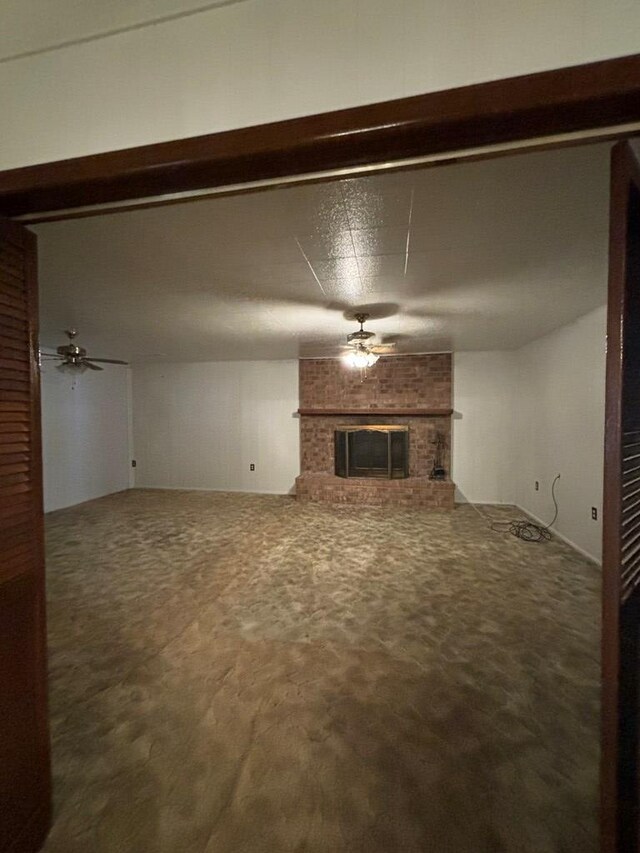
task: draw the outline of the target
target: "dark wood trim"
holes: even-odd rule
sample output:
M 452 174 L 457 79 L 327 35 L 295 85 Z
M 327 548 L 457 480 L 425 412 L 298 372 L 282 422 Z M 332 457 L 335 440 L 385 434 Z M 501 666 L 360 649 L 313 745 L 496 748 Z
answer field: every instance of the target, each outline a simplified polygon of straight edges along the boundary
M 48 805 L 36 810 L 32 815 L 28 823 L 19 837 L 15 839 L 13 844 L 6 853 L 38 853 L 41 849 L 46 839 L 51 823 L 51 807 L 49 803 Z
M 620 577 L 618 540 L 621 521 L 621 485 L 622 377 L 620 366 L 622 347 L 622 329 L 620 319 L 624 314 L 625 296 L 625 253 L 627 221 L 628 166 L 626 152 L 618 145 L 613 148 L 612 159 L 610 200 L 611 210 L 617 212 L 610 219 L 606 381 L 603 513 L 603 579 L 602 602 L 602 704 L 601 715 L 602 737 L 601 766 L 601 853 L 614 853 L 617 849 L 617 779 L 619 624 Z
M 30 432 L 31 454 L 31 482 L 33 491 L 34 535 L 37 553 L 36 601 L 38 630 L 36 638 L 36 661 L 40 676 L 37 693 L 38 713 L 38 737 L 40 748 L 40 765 L 43 771 L 43 806 L 34 817 L 29 839 L 34 845 L 33 850 L 39 850 L 38 839 L 44 840 L 50 828 L 52 817 L 52 788 L 48 693 L 48 654 L 47 641 L 45 543 L 41 409 L 41 389 L 39 359 L 39 299 L 37 237 L 32 231 L 24 228 L 24 242 L 29 248 L 26 260 L 25 274 L 28 287 L 30 376 L 31 387 Z
M 306 117 L 0 172 L 0 213 L 13 216 L 190 191 L 321 172 L 334 169 L 350 169 L 446 152 L 615 126 L 640 121 L 640 54 L 516 77 Z
M 297 413 L 301 416 L 381 416 L 387 417 L 389 416 L 412 417 L 430 417 L 451 416 L 454 409 L 392 408 L 362 409 L 336 408 L 327 409 L 305 408 L 300 408 Z

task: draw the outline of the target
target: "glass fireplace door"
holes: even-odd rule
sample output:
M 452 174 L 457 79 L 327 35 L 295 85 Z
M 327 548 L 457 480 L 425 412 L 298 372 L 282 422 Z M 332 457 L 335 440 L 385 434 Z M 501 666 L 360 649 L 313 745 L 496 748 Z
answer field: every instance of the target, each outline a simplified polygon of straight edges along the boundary
M 395 426 L 391 427 L 371 426 L 338 428 L 335 432 L 335 474 L 344 477 L 362 477 L 391 479 L 408 477 L 408 428 Z

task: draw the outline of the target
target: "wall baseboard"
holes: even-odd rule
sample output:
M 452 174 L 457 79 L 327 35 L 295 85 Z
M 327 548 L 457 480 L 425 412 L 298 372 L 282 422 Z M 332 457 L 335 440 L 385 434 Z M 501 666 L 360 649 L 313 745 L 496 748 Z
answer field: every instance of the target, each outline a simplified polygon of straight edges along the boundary
M 123 494 L 132 488 L 129 486 L 122 486 L 124 487 L 110 491 L 79 501 L 52 509 L 45 509 L 45 515 L 53 514 L 58 512 L 62 512 L 96 501 L 100 500 L 106 497 L 118 494 Z
M 478 507 L 481 506 L 511 506 L 517 508 L 515 503 L 508 501 L 489 501 L 485 500 L 481 501 L 471 500 L 466 500 L 461 501 L 456 501 L 456 504 L 461 505 L 469 505 Z
M 550 527 L 549 529 L 553 534 L 555 536 L 591 562 L 600 567 L 601 567 L 601 560 L 585 550 L 559 531 L 554 527 Z M 515 505 L 518 510 L 538 524 L 542 526 L 546 526 L 546 523 L 529 511 L 518 505 Z
M 141 484 L 137 484 L 132 488 L 136 489 L 189 491 L 208 492 L 218 492 L 223 493 L 259 495 L 260 494 L 270 495 L 289 496 L 294 495 L 293 491 L 285 492 L 270 490 L 247 490 L 227 488 L 204 487 L 156 485 Z

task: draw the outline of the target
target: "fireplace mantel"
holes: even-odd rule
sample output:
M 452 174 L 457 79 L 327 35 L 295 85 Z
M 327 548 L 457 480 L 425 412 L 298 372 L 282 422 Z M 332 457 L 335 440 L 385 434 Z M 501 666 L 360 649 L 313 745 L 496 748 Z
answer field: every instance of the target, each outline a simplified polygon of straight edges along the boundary
M 299 408 L 297 413 L 301 416 L 373 416 L 406 417 L 450 417 L 453 413 L 453 409 L 437 408 L 438 409 L 415 408 L 372 408 L 368 409 L 334 408 Z

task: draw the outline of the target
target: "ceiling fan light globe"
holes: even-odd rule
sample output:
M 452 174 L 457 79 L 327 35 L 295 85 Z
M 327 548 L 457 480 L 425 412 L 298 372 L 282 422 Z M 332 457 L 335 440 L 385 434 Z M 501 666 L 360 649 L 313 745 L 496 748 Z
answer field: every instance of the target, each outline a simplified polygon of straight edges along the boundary
M 351 368 L 363 369 L 369 366 L 368 353 L 361 350 L 356 350 L 344 356 L 346 362 Z

